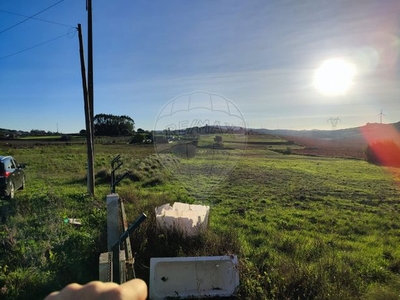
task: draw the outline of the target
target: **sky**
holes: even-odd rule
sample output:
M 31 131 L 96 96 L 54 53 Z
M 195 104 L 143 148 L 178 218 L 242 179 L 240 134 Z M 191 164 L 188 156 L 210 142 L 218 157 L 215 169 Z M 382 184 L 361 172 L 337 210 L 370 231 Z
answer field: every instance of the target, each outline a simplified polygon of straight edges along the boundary
M 237 111 L 247 128 L 288 129 L 332 129 L 332 120 L 338 120 L 336 129 L 354 127 L 377 122 L 392 123 L 400 121 L 400 2 L 396 0 L 316 0 L 312 1 L 219 0 L 180 1 L 176 0 L 121 0 L 115 1 L 93 0 L 94 110 L 94 114 L 127 115 L 135 121 L 136 128 L 151 130 L 157 127 L 166 107 L 191 95 L 204 95 L 196 99 L 200 102 L 205 101 L 204 94 L 226 100 Z M 35 129 L 56 132 L 73 133 L 85 128 L 84 108 L 77 28 L 78 23 L 82 24 L 86 65 L 87 61 L 87 13 L 85 0 L 0 0 L 0 99 L 3 109 L 0 128 L 28 131 Z M 326 95 L 312 83 L 318 67 L 330 58 L 342 58 L 355 67 L 355 73 L 349 88 L 339 95 Z M 214 119 L 221 116 L 208 108 Z M 192 118 L 196 110 L 191 110 L 185 117 Z M 199 123 L 205 124 L 203 108 Z

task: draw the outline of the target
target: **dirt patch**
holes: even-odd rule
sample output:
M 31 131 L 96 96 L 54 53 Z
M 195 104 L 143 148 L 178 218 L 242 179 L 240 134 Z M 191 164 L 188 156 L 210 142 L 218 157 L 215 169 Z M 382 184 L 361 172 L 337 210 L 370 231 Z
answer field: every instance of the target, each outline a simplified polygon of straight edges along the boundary
M 317 139 L 297 137 L 290 137 L 290 140 L 294 141 L 297 144 L 304 147 L 301 149 L 293 149 L 292 153 L 295 154 L 321 156 L 337 157 L 346 158 L 365 159 L 364 151 L 367 145 L 366 141 L 359 139 L 354 140 L 350 139 Z

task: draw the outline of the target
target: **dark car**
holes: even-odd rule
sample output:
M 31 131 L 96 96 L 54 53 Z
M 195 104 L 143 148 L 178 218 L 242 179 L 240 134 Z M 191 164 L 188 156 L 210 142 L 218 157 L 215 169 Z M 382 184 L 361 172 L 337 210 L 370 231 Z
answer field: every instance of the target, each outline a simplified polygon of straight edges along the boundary
M 14 198 L 15 191 L 19 189 L 24 189 L 25 185 L 25 179 L 24 165 L 18 164 L 14 158 L 10 156 L 0 156 L 0 195 L 9 199 Z

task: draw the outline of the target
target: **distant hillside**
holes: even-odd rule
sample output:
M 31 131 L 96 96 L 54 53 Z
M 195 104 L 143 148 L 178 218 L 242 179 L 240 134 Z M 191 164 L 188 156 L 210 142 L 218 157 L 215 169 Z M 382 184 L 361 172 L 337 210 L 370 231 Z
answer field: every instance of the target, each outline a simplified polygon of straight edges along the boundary
M 336 139 L 365 140 L 371 141 L 379 139 L 388 139 L 395 140 L 400 142 L 400 122 L 389 124 L 369 123 L 363 126 L 359 127 L 334 130 L 286 130 L 252 129 L 253 132 L 276 135 L 285 137 L 285 136 L 306 138 L 315 139 L 338 140 Z

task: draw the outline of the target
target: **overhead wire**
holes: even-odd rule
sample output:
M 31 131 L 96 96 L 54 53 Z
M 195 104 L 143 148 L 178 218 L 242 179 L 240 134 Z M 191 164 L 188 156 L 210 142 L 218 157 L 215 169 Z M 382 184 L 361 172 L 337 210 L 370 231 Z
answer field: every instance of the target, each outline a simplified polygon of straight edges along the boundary
M 10 54 L 0 57 L 0 60 L 5 59 L 30 50 L 32 49 L 43 45 L 67 36 L 70 38 L 72 38 L 75 34 L 77 30 L 77 28 L 75 28 L 76 30 L 72 36 L 71 35 L 71 30 L 67 33 L 57 37 L 51 39 L 41 43 L 24 49 L 11 54 Z
M 77 32 L 77 28 L 74 26 L 69 25 L 57 22 L 45 20 L 44 19 L 36 18 L 34 17 L 36 16 L 63 2 L 65 0 L 61 0 L 57 2 L 38 12 L 30 16 L 28 16 L 8 11 L 0 9 L 0 12 L 11 14 L 19 16 L 25 17 L 25 19 L 1 31 L 0 30 L 0 34 L 5 32 L 31 19 L 49 23 L 66 27 L 70 28 L 70 29 L 67 33 L 48 40 L 44 42 L 35 45 L 13 53 L 6 55 L 0 57 L 0 60 L 2 60 L 16 55 L 30 50 L 51 42 L 62 38 L 66 36 L 70 38 L 72 38 L 75 34 Z M 71 30 L 75 28 L 75 32 L 71 35 Z
M 6 13 L 18 16 L 24 17 L 26 18 L 35 20 L 52 24 L 62 26 L 71 28 L 75 28 L 75 26 L 73 26 L 57 22 L 34 17 L 12 12 L 1 9 L 0 8 L 0 12 Z
M 65 0 L 61 0 L 57 2 L 42 10 L 37 13 L 36 13 L 31 16 L 30 16 L 19 22 L 1 31 L 0 30 L 0 34 L 1 34 L 23 23 L 29 20 L 34 18 L 36 16 L 42 13 L 59 4 Z

